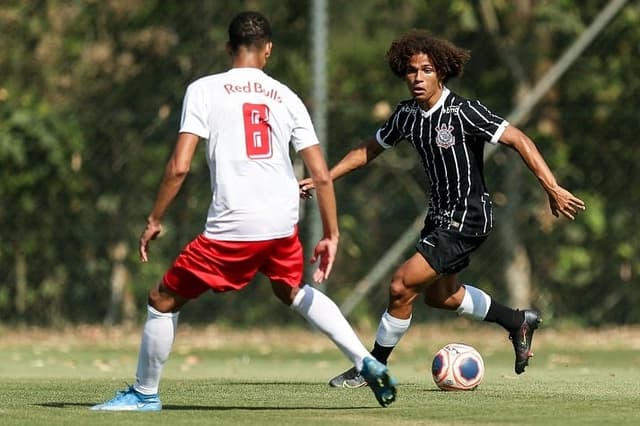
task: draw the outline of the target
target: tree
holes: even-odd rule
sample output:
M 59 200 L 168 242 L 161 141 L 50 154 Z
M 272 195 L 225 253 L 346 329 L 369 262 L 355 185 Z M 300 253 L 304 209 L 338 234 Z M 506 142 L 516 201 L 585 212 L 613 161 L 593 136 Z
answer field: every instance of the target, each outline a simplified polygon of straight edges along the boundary
M 201 230 L 210 196 L 205 162 L 196 160 L 185 186 L 165 220 L 166 233 L 153 245 L 151 262 L 142 267 L 137 258 L 137 239 L 177 132 L 185 85 L 202 75 L 227 69 L 229 62 L 224 46 L 228 21 L 241 7 L 254 8 L 268 12 L 274 27 L 275 52 L 267 70 L 299 92 L 310 109 L 309 2 L 261 0 L 235 2 L 81 1 L 10 1 L 0 3 L 0 26 L 9 37 L 0 38 L 0 251 L 0 319 L 38 323 L 121 321 L 123 315 L 135 320 L 137 314 L 123 305 L 141 306 L 148 287 L 158 280 L 181 246 Z M 640 291 L 634 284 L 640 271 L 635 233 L 639 152 L 631 149 L 640 125 L 636 118 L 640 93 L 636 56 L 640 38 L 640 4 L 628 4 L 531 113 L 523 129 L 535 139 L 561 182 L 587 200 L 588 210 L 573 224 L 551 218 L 540 186 L 524 172 L 519 184 L 509 167 L 519 161 L 500 149 L 487 164 L 488 182 L 495 195 L 499 223 L 511 222 L 511 231 L 530 260 L 533 303 L 543 309 L 547 320 L 555 318 L 586 323 L 627 323 L 640 321 L 636 307 Z M 422 26 L 473 51 L 463 79 L 452 82 L 451 88 L 469 97 L 478 97 L 495 111 L 507 116 L 521 91 L 532 85 L 609 2 L 602 0 L 550 2 L 372 0 L 365 2 L 329 2 L 329 149 L 331 165 L 363 137 L 368 137 L 407 91 L 387 70 L 383 58 L 390 41 L 408 29 Z M 342 237 L 340 255 L 327 289 L 339 302 L 378 261 L 380 256 L 425 208 L 425 181 L 413 154 L 400 148 L 383 156 L 365 171 L 352 174 L 336 184 Z M 285 322 L 292 318 L 276 304 L 246 303 L 271 297 L 268 286 L 255 285 L 240 296 L 208 297 L 189 307 L 183 318 L 191 321 L 224 318 L 244 323 Z M 496 234 L 485 243 L 464 276 L 502 299 L 510 294 L 503 274 L 510 250 Z M 386 286 L 380 286 L 354 314 L 360 320 L 377 317 L 386 302 Z M 416 320 L 442 318 L 431 311 L 418 310 Z M 494 28 L 486 19 L 493 10 Z

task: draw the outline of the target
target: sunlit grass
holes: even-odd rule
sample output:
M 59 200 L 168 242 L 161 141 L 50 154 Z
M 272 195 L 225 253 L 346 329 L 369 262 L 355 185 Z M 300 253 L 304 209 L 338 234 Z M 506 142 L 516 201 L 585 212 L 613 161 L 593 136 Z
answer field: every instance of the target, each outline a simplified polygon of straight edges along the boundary
M 391 370 L 401 383 L 397 402 L 387 409 L 380 408 L 368 388 L 353 390 L 330 389 L 325 382 L 332 376 L 349 367 L 348 363 L 323 335 L 305 330 L 251 330 L 240 332 L 216 328 L 196 330 L 185 327 L 179 335 L 171 358 L 166 367 L 161 389 L 164 410 L 160 413 L 96 413 L 88 409 L 91 405 L 104 401 L 133 381 L 137 354 L 138 330 L 73 329 L 64 334 L 33 330 L 3 330 L 0 339 L 0 425 L 62 424 L 67 425 L 159 424 L 298 425 L 342 424 L 391 425 L 438 424 L 486 425 L 637 424 L 640 395 L 640 331 L 622 329 L 594 332 L 540 330 L 533 341 L 536 355 L 526 373 L 517 377 L 513 372 L 513 360 L 509 342 L 500 330 L 486 326 L 413 328 L 391 359 Z M 477 347 L 484 356 L 486 369 L 485 380 L 476 391 L 452 393 L 437 390 L 430 377 L 430 357 L 440 345 L 451 341 L 464 341 Z M 363 331 L 363 341 L 373 338 L 371 331 Z

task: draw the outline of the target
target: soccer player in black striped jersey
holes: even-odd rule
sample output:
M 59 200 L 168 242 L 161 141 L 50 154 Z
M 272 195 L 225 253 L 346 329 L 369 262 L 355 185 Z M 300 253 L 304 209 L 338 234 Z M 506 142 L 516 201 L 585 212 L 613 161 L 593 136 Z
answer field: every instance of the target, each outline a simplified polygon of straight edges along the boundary
M 448 80 L 461 75 L 471 53 L 447 41 L 435 38 L 420 30 L 412 30 L 391 44 L 386 59 L 394 75 L 404 80 L 412 97 L 400 103 L 390 117 L 378 130 L 375 136 L 353 149 L 330 170 L 334 180 L 369 163 L 386 150 L 406 141 L 415 148 L 431 186 L 427 215 L 415 253 L 394 272 L 389 291 L 390 300 L 380 322 L 372 354 L 384 363 L 410 325 L 414 299 L 422 295 L 427 305 L 457 312 L 475 319 L 498 323 L 507 330 L 515 351 L 515 372 L 520 375 L 528 364 L 533 333 L 541 321 L 539 313 L 532 309 L 516 310 L 500 304 L 479 288 L 459 282 L 458 273 L 468 265 L 470 254 L 484 242 L 493 227 L 491 199 L 483 177 L 483 154 L 486 143 L 506 145 L 518 152 L 524 162 L 537 178 L 548 195 L 551 211 L 556 216 L 562 215 L 572 220 L 578 212 L 585 209 L 584 202 L 558 184 L 553 174 L 530 138 L 476 100 L 470 100 L 452 92 L 445 85 Z M 338 387 L 357 387 L 365 384 L 353 369 L 332 379 L 330 385 Z M 301 183 L 301 196 L 305 197 L 313 186 L 308 179 Z

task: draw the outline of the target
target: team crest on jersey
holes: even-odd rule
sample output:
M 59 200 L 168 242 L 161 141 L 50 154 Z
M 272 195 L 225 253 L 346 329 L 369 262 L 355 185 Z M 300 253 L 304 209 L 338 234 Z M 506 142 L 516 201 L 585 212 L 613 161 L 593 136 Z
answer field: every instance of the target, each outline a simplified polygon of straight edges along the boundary
M 444 123 L 442 123 L 436 127 L 437 136 L 436 137 L 436 143 L 439 147 L 447 149 L 455 144 L 455 138 L 453 134 L 454 129 L 452 125 Z

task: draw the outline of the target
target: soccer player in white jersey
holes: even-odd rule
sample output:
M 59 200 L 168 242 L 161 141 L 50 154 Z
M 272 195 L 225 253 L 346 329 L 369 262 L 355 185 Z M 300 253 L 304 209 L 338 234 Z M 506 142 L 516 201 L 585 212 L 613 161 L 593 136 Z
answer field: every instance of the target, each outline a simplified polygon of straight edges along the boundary
M 468 100 L 450 91 L 445 85 L 450 78 L 460 76 L 470 53 L 445 40 L 438 39 L 421 30 L 413 30 L 391 44 L 386 57 L 393 74 L 405 81 L 412 98 L 402 102 L 372 138 L 353 149 L 329 171 L 334 180 L 369 163 L 386 150 L 404 140 L 411 144 L 419 155 L 431 187 L 427 216 L 414 254 L 394 272 L 390 285 L 388 306 L 380 321 L 372 354 L 385 365 L 390 354 L 408 328 L 411 320 L 414 300 L 421 295 L 428 306 L 448 310 L 452 310 L 475 319 L 498 323 L 507 330 L 515 352 L 515 373 L 522 374 L 532 354 L 531 347 L 533 333 L 541 321 L 539 313 L 533 309 L 517 310 L 500 304 L 479 288 L 460 282 L 458 275 L 469 263 L 469 256 L 488 236 L 493 225 L 492 206 L 483 175 L 483 156 L 485 143 L 501 143 L 517 151 L 527 166 L 538 179 L 548 196 L 552 213 L 556 216 L 561 214 L 572 220 L 577 212 L 585 208 L 584 202 L 559 185 L 532 140 L 521 131 L 490 111 L 477 100 Z M 330 380 L 330 386 L 347 388 L 363 386 L 367 383 L 355 369 L 351 369 Z M 314 185 L 309 179 L 301 181 L 301 197 L 307 197 Z
M 311 261 L 320 263 L 312 277 L 318 283 L 329 277 L 337 250 L 339 235 L 333 184 L 307 110 L 296 94 L 263 71 L 272 50 L 270 23 L 262 14 L 250 11 L 237 14 L 230 23 L 228 49 L 233 64 L 229 71 L 200 78 L 188 86 L 184 100 L 180 131 L 145 228 L 139 240 L 139 254 L 143 262 L 148 261 L 148 245 L 161 231 L 161 219 L 182 185 L 199 141 L 206 140 L 206 156 L 210 172 L 212 195 L 204 232 L 189 243 L 166 272 L 161 282 L 150 290 L 147 319 L 144 326 L 134 384 L 107 402 L 93 406 L 93 410 L 118 411 L 159 411 L 162 406 L 158 394 L 159 382 L 163 366 L 169 356 L 175 336 L 179 311 L 185 303 L 207 291 L 220 292 L 241 290 L 260 271 L 270 279 L 275 296 L 328 336 L 349 359 L 370 385 L 379 404 L 385 408 L 395 400 L 397 382 L 389 374 L 386 366 L 373 358 L 358 338 L 334 302 L 318 290 L 303 284 L 303 251 L 297 231 L 299 201 L 298 186 L 289 155 L 290 145 L 302 157 L 318 192 L 318 203 L 323 226 L 323 236 L 316 246 Z

